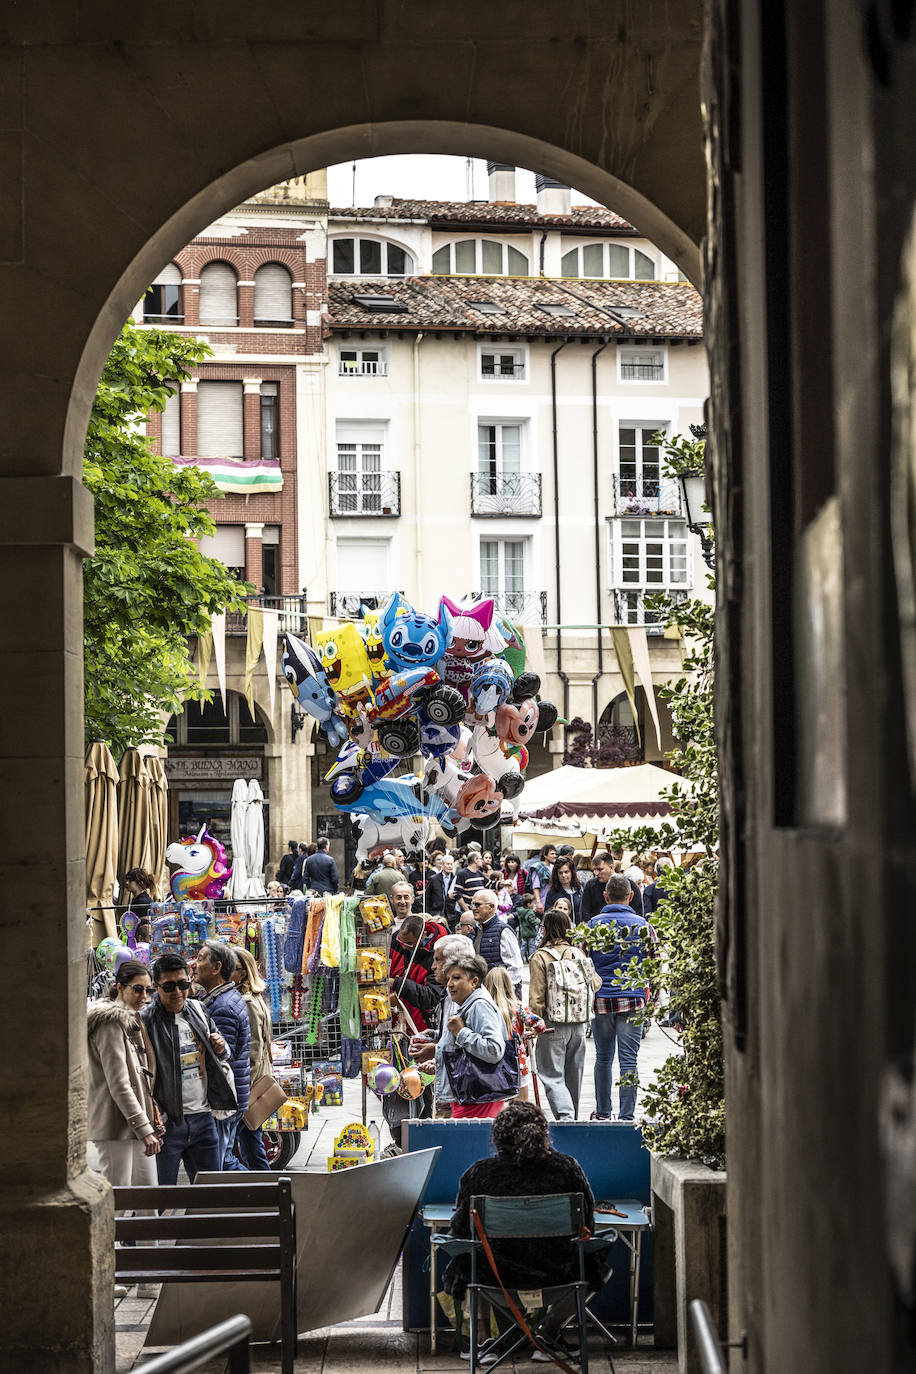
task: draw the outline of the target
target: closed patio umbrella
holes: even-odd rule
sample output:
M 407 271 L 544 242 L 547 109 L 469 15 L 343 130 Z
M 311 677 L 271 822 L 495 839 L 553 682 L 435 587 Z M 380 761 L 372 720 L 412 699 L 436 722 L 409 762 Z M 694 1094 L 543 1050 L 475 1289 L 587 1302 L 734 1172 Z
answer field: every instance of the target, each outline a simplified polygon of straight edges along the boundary
M 231 804 L 230 827 L 232 854 L 232 875 L 227 888 L 227 894 L 236 901 L 241 900 L 248 896 L 249 880 L 246 859 L 246 819 L 248 807 L 248 785 L 246 779 L 238 778 L 234 781 Z
M 150 780 L 149 797 L 150 823 L 150 871 L 156 880 L 159 897 L 163 896 L 168 884 L 163 889 L 163 874 L 165 867 L 165 852 L 168 841 L 168 784 L 161 760 L 155 756 L 148 756 L 145 761 L 146 770 Z
M 87 908 L 103 907 L 109 909 L 91 912 L 91 940 L 94 948 L 104 937 L 115 934 L 115 922 L 113 909 L 118 847 L 118 811 L 117 796 L 118 772 L 108 744 L 96 740 L 87 750 L 84 767 Z
M 119 767 L 120 779 L 118 789 L 119 832 L 118 847 L 118 878 L 123 892 L 126 874 L 136 866 L 149 872 L 151 864 L 150 841 L 150 778 L 141 755 L 135 747 L 125 751 Z
M 248 804 L 245 824 L 246 832 L 246 866 L 249 877 L 248 897 L 266 897 L 266 890 L 263 879 L 264 861 L 264 835 L 263 792 L 257 779 L 251 779 L 248 785 Z

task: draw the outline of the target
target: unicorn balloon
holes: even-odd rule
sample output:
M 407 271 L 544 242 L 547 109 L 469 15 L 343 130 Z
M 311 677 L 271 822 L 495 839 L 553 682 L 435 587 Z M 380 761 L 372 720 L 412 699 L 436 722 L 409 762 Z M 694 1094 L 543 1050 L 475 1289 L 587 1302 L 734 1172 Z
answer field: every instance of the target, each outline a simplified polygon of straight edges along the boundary
M 226 867 L 226 852 L 224 847 L 204 826 L 196 838 L 189 838 L 169 845 L 166 851 L 165 858 L 171 870 L 170 889 L 176 901 L 222 898 L 225 886 L 231 876 L 232 870 Z

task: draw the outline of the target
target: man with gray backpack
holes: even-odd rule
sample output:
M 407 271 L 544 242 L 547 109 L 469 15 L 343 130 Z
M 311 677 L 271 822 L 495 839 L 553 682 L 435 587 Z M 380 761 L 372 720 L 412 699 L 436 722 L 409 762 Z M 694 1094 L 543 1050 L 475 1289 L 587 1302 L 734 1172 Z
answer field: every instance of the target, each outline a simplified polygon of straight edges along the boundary
M 591 1014 L 597 976 L 591 959 L 568 941 L 570 919 L 566 912 L 552 908 L 543 917 L 541 944 L 530 959 L 530 983 L 528 1004 L 532 1012 L 545 1020 L 547 1030 L 538 1037 L 535 1048 L 537 1073 L 554 1116 L 558 1120 L 577 1120 L 585 1060 L 585 1033 Z

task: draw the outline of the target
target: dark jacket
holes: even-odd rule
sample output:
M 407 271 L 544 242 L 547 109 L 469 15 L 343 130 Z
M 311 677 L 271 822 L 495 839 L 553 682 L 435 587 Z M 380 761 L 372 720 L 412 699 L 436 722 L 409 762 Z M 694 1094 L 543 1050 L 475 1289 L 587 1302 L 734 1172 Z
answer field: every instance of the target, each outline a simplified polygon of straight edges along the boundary
M 154 1051 L 156 1063 L 153 1098 L 172 1123 L 183 1122 L 182 1090 L 178 1032 L 175 1016 L 163 1008 L 156 997 L 140 1013 Z M 207 1075 L 207 1102 L 214 1110 L 234 1111 L 238 1108 L 236 1098 L 224 1075 L 220 1058 L 210 1045 L 209 1037 L 214 1028 L 204 1006 L 189 997 L 184 1004 L 184 1013 L 202 1044 Z
M 307 857 L 305 854 L 301 854 L 296 858 L 293 870 L 290 877 L 289 884 L 290 888 L 302 890 L 304 886 L 304 869 Z
M 327 851 L 318 851 L 308 857 L 303 869 L 304 886 L 314 890 L 318 895 L 335 894 L 339 891 L 339 877 L 337 867 L 335 862 Z
M 638 977 L 634 979 L 626 972 L 633 959 L 640 961 L 652 953 L 652 929 L 642 916 L 637 915 L 628 905 L 612 904 L 606 906 L 600 914 L 589 922 L 592 928 L 607 924 L 616 924 L 620 938 L 617 948 L 612 951 L 590 950 L 596 972 L 602 977 L 602 985 L 596 996 L 607 998 L 634 995 L 645 995 L 646 989 L 645 980 Z M 624 927 L 629 933 L 626 938 L 622 934 Z
M 287 851 L 280 860 L 276 874 L 276 880 L 285 886 L 289 886 L 291 877 L 296 863 L 296 856 L 292 851 Z
M 411 959 L 410 952 L 404 950 L 395 938 L 391 941 L 389 972 L 394 983 L 393 990 L 405 1005 L 417 1027 L 421 1031 L 437 1024 L 440 1006 L 445 994 L 445 988 L 437 982 L 432 972 L 432 953 L 431 942 L 445 932 L 439 927 L 434 935 L 425 937 Z M 404 975 L 409 961 L 410 967 L 406 981 Z
M 216 1027 L 225 1040 L 229 1054 L 229 1061 L 234 1077 L 239 1110 L 245 1110 L 249 1104 L 250 1081 L 250 1024 L 247 1007 L 241 994 L 235 984 L 223 984 L 204 995 L 203 1003 Z
M 604 893 L 605 884 L 597 877 L 593 877 L 583 887 L 579 917 L 584 921 L 590 920 L 601 912 L 606 904 L 606 899 Z M 643 904 L 642 893 L 630 879 L 631 895 L 631 908 L 639 915 L 643 915 Z
M 668 899 L 670 893 L 657 881 L 645 888 L 643 895 L 643 914 L 648 920 L 655 913 L 660 903 Z
M 470 1166 L 461 1177 L 456 1207 L 451 1223 L 451 1235 L 467 1238 L 472 1235 L 470 1204 L 473 1196 L 522 1196 L 581 1192 L 585 1197 L 585 1227 L 594 1230 L 594 1199 L 588 1182 L 579 1164 L 570 1156 L 552 1150 L 543 1160 L 521 1163 L 498 1156 L 480 1160 Z M 578 1266 L 574 1244 L 563 1239 L 532 1238 L 528 1239 L 493 1241 L 492 1248 L 500 1276 L 507 1287 L 530 1290 L 578 1279 Z M 463 1299 L 470 1275 L 470 1258 L 462 1255 L 452 1260 L 444 1274 L 444 1287 L 457 1299 Z M 590 1257 L 586 1261 L 586 1277 L 593 1288 L 601 1287 L 602 1277 L 598 1261 Z M 478 1274 L 483 1283 L 493 1285 L 495 1279 L 485 1257 L 479 1256 Z
M 543 899 L 544 914 L 551 909 L 556 902 L 562 898 L 569 900 L 572 908 L 572 923 L 576 924 L 580 918 L 580 913 L 583 894 L 581 890 L 575 890 L 571 892 L 561 889 L 555 891 L 548 889 Z
M 426 910 L 429 915 L 443 916 L 450 929 L 455 923 L 457 912 L 457 876 L 455 872 L 448 874 L 441 870 L 433 873 L 429 879 L 426 889 Z M 454 888 L 450 896 L 446 892 L 447 884 Z

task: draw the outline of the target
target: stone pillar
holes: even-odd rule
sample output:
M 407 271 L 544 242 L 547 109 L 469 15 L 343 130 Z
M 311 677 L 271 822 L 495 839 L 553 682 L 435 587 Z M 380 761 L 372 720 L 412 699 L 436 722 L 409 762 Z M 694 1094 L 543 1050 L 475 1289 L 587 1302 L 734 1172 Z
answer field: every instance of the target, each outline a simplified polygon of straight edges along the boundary
M 5 794 L 0 880 L 4 957 L 13 984 L 0 1009 L 0 1231 L 6 1242 L 0 1278 L 0 1309 L 4 1314 L 0 1371 L 28 1370 L 30 1374 L 110 1374 L 114 1367 L 113 1216 L 109 1186 L 86 1168 L 86 963 L 82 695 L 82 558 L 93 544 L 93 502 L 83 487 L 71 476 L 0 477 L 0 568 L 7 591 L 0 735 Z
M 193 378 L 181 384 L 181 406 L 180 415 L 181 455 L 186 456 L 196 456 L 198 448 L 198 399 L 197 394 L 198 378 Z
M 245 531 L 246 580 L 252 583 L 256 589 L 260 589 L 263 581 L 263 550 L 262 539 L 264 527 L 262 523 L 246 523 Z
M 251 461 L 259 460 L 261 456 L 260 413 L 260 396 L 261 378 L 244 378 L 243 383 L 243 451 L 245 459 Z

